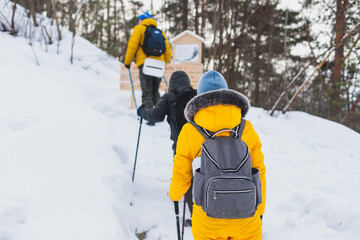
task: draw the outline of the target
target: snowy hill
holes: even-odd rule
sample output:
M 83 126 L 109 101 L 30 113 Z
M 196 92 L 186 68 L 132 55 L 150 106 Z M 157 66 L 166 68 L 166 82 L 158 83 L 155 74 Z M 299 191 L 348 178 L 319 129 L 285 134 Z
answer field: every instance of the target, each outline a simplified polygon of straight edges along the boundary
M 172 167 L 172 154 L 169 128 L 166 121 L 151 127 L 144 124 L 142 128 L 135 182 L 131 181 L 139 124 L 135 111 L 130 109 L 130 91 L 119 91 L 120 64 L 82 38 L 76 38 L 74 65 L 69 64 L 71 35 L 64 31 L 59 54 L 55 45 L 50 45 L 46 53 L 45 46 L 36 41 L 33 46 L 39 62 L 39 67 L 27 39 L 14 38 L 0 31 L 0 240 L 62 240 L 137 239 L 136 233 L 146 232 L 147 239 L 176 239 L 176 229 L 173 205 L 166 195 L 170 182 Z M 271 118 L 266 111 L 253 107 L 246 118 L 252 122 L 262 141 L 267 171 L 267 205 L 263 223 L 263 240 L 342 239 L 360 239 L 360 177 L 359 173 L 360 163 L 360 135 L 339 124 L 300 112 L 291 112 Z M 185 228 L 185 239 L 192 239 L 191 228 Z M 137 91 L 137 101 L 140 102 L 141 93 Z

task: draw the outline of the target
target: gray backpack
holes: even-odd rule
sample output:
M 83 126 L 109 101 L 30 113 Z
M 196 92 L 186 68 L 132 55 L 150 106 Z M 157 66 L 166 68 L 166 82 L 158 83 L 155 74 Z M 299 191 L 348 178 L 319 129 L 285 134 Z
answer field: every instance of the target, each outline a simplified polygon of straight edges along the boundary
M 261 185 L 258 169 L 252 168 L 251 159 L 248 146 L 240 139 L 246 122 L 243 118 L 241 123 L 233 129 L 223 129 L 215 133 L 213 133 L 199 126 L 194 122 L 190 122 L 206 139 L 201 148 L 201 162 L 200 169 L 196 169 L 193 184 L 194 197 L 195 203 L 203 209 L 209 217 L 225 219 L 237 219 L 248 218 L 254 216 L 258 205 L 262 202 Z M 231 131 L 230 136 L 215 136 L 219 133 L 225 131 Z

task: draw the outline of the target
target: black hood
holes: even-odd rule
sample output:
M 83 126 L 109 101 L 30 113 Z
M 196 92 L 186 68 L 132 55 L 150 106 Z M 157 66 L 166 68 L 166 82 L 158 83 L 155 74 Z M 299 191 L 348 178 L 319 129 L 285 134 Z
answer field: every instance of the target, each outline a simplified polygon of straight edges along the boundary
M 183 89 L 188 88 L 192 88 L 191 83 L 190 85 L 190 80 L 187 74 L 183 71 L 175 71 L 171 76 L 169 86 L 169 91 L 174 92 L 181 92 Z

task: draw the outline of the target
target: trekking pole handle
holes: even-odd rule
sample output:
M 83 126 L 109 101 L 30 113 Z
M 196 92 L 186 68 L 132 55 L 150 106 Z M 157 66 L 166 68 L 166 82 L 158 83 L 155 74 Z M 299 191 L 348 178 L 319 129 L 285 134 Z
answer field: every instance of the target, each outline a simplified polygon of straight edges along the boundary
M 177 239 L 180 240 L 181 240 L 180 231 L 179 213 L 179 208 L 178 201 L 174 201 L 175 211 L 176 217 L 177 233 Z
M 178 215 L 179 215 L 179 206 L 178 201 L 174 201 L 175 210 L 175 214 Z

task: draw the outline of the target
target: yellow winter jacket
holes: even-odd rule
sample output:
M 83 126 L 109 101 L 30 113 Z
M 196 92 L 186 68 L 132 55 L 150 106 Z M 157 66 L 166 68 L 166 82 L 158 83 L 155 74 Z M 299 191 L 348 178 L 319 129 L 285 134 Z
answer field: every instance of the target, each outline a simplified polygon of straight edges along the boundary
M 262 145 L 258 136 L 251 123 L 247 120 L 245 126 L 242 136 L 242 140 L 248 145 L 251 155 L 252 167 L 259 169 L 262 188 L 262 203 L 259 205 L 254 217 L 245 219 L 219 219 L 208 217 L 201 207 L 194 203 L 192 221 L 192 228 L 194 239 L 243 239 L 256 240 L 261 239 L 262 233 L 260 215 L 264 215 L 266 196 L 266 186 L 264 158 L 263 154 L 261 150 Z M 247 98 L 238 92 L 231 90 L 224 89 L 204 93 L 197 96 L 190 101 L 185 110 L 185 115 L 188 121 L 194 121 L 200 126 L 213 132 L 226 128 L 233 128 L 240 124 L 241 120 L 246 114 L 249 108 L 249 104 Z M 187 122 L 182 129 L 178 138 L 177 145 L 176 154 L 174 158 L 172 178 L 169 191 L 170 198 L 174 201 L 179 201 L 190 186 L 193 175 L 192 166 L 193 160 L 201 155 L 201 144 L 206 140 L 193 125 Z
M 124 64 L 126 65 L 130 65 L 136 53 L 136 64 L 138 67 L 142 65 L 147 57 L 145 53 L 143 51 L 141 45 L 143 45 L 144 38 L 144 34 L 147 26 L 152 25 L 157 26 L 156 20 L 149 18 L 142 20 L 141 24 L 134 27 L 134 31 L 129 40 L 125 57 Z M 166 38 L 164 32 L 163 35 L 165 40 L 166 50 L 164 54 L 160 56 L 151 56 L 151 58 L 164 61 L 166 64 L 170 62 L 171 56 L 171 49 L 169 44 Z

